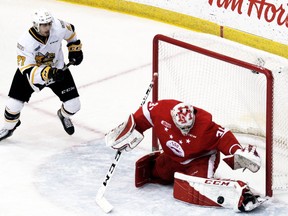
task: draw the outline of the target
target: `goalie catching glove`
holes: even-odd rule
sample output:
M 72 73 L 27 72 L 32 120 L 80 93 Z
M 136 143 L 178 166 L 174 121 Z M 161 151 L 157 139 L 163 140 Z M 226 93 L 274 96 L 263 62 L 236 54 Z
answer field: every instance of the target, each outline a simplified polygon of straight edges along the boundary
M 121 124 L 107 133 L 105 137 L 106 146 L 111 147 L 120 151 L 130 151 L 136 147 L 143 139 L 144 138 L 143 134 L 142 134 L 135 129 L 136 124 L 134 120 L 134 118 L 132 114 L 131 113 L 127 121 Z
M 261 160 L 256 150 L 256 147 L 251 145 L 249 145 L 243 149 L 239 149 L 231 156 L 229 156 L 223 159 L 233 170 L 244 168 L 243 172 L 247 167 L 251 172 L 256 173 L 260 168 L 261 164 Z

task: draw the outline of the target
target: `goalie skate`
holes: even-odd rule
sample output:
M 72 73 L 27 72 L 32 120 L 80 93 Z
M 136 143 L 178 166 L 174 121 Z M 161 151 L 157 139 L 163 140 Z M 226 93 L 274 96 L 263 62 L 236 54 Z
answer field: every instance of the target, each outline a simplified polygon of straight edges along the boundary
M 57 112 L 57 114 L 62 124 L 65 131 L 70 135 L 72 135 L 73 134 L 75 130 L 74 131 L 74 126 L 70 118 L 66 118 L 62 115 L 61 110 L 60 108 Z
M 253 210 L 258 207 L 266 201 L 269 199 L 267 198 L 261 197 L 257 195 L 254 195 L 250 192 L 246 192 L 248 193 L 244 193 L 243 196 L 244 198 L 241 205 L 238 209 L 242 212 L 248 212 Z
M 11 136 L 12 136 L 13 133 L 16 129 L 21 123 L 21 121 L 19 120 L 13 129 L 10 130 L 6 129 L 1 129 L 0 132 L 0 141 L 5 139 Z

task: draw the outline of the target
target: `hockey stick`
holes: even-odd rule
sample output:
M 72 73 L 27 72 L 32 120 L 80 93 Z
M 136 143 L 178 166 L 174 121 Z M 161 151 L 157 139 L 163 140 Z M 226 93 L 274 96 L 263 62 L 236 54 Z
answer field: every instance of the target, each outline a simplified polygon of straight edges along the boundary
M 75 61 L 70 61 L 68 64 L 63 67 L 63 70 L 67 70 L 69 66 L 74 65 Z
M 114 160 L 111 165 L 100 188 L 99 189 L 96 196 L 96 202 L 101 209 L 106 213 L 109 213 L 113 208 L 113 207 L 107 200 L 104 196 L 104 194 L 111 179 L 113 175 L 117 165 L 120 159 L 122 152 L 119 150 L 117 150 Z M 159 75 L 157 73 L 153 73 L 153 78 L 143 98 L 140 106 L 143 106 L 145 103 L 153 87 L 154 83 L 154 78 Z

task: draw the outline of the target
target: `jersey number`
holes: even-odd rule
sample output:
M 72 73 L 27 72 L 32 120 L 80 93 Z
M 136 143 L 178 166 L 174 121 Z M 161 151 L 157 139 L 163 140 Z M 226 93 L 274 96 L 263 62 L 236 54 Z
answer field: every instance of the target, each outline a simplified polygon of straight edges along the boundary
M 153 102 L 149 103 L 148 107 L 149 105 L 148 110 L 150 111 L 156 106 L 158 105 L 157 101 L 156 103 L 151 103 Z
M 223 135 L 225 131 L 225 129 L 220 127 L 219 127 L 216 133 L 216 137 L 220 137 L 223 136 Z
M 23 56 L 18 55 L 17 58 L 17 63 L 19 66 L 23 66 L 26 59 L 26 58 L 27 57 Z

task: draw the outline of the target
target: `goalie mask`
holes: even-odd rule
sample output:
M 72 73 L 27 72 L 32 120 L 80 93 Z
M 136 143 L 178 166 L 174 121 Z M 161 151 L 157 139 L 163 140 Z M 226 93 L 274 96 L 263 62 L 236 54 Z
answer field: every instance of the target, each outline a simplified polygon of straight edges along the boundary
M 190 130 L 193 126 L 195 121 L 194 109 L 192 105 L 185 103 L 178 103 L 171 111 L 171 115 L 175 125 L 178 127 L 182 134 L 186 136 L 189 132 Z
M 44 9 L 39 9 L 41 10 L 38 10 L 32 14 L 32 20 L 34 29 L 38 32 L 40 31 L 40 24 L 49 24 L 51 25 L 53 21 L 53 17 L 50 12 Z

